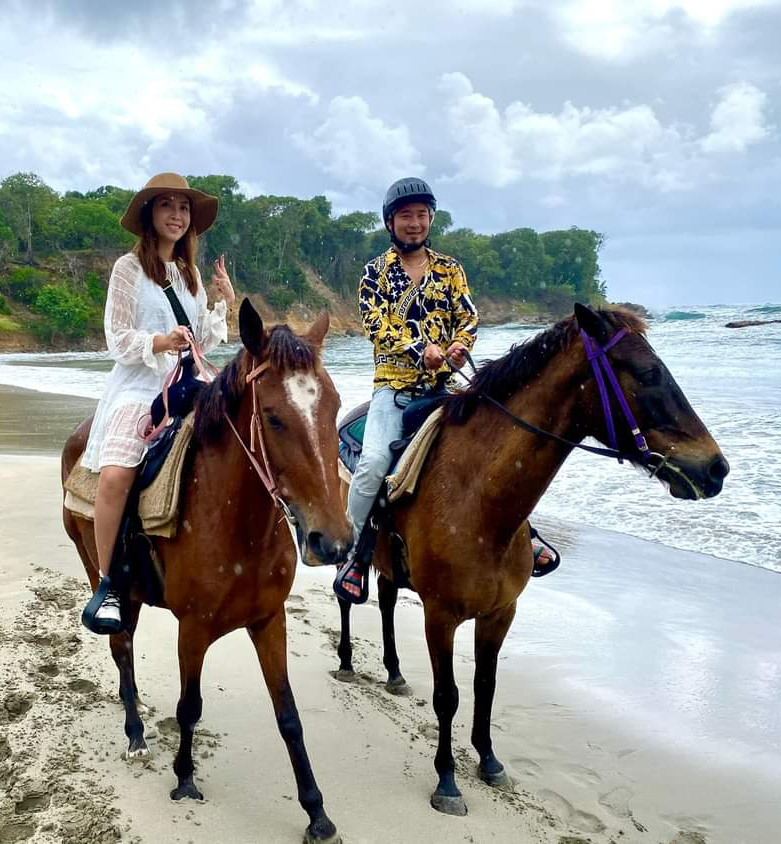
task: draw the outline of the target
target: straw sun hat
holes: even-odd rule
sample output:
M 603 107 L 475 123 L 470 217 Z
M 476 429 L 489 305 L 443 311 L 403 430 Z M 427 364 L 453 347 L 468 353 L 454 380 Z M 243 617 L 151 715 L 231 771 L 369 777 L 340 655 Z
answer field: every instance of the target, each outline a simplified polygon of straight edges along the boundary
M 143 207 L 156 196 L 166 193 L 177 193 L 189 197 L 191 205 L 191 224 L 198 236 L 210 228 L 216 218 L 219 202 L 218 198 L 197 190 L 190 188 L 186 179 L 176 173 L 162 173 L 152 177 L 143 188 L 134 195 L 120 221 L 123 227 L 134 234 L 141 236 L 143 232 L 141 217 Z

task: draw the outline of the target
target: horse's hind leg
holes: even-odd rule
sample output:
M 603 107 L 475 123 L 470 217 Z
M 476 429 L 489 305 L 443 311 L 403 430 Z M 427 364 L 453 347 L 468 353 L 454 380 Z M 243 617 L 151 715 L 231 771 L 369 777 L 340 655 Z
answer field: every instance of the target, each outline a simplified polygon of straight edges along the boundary
M 351 603 L 341 598 L 337 598 L 339 606 L 341 623 L 340 632 L 340 638 L 337 650 L 340 662 L 339 669 L 336 676 L 339 681 L 346 682 L 353 682 L 355 678 L 354 670 L 352 662 L 352 648 L 350 634 L 350 617 Z
M 126 631 L 110 636 L 110 644 L 112 655 L 119 672 L 119 695 L 125 710 L 125 732 L 128 738 L 127 758 L 130 760 L 147 756 L 149 752 L 144 736 L 144 726 L 139 713 L 139 703 L 134 671 L 134 662 L 133 639 L 141 608 L 141 602 L 132 601 L 130 607 L 131 616 Z
M 387 578 L 383 574 L 378 574 L 378 597 L 382 620 L 383 646 L 383 663 L 388 673 L 388 677 L 385 687 L 388 692 L 397 695 L 408 695 L 412 692 L 401 673 L 395 639 L 394 613 L 399 589 Z
M 474 716 L 471 741 L 480 756 L 479 775 L 489 785 L 501 788 L 507 788 L 510 782 L 503 766 L 493 753 L 490 731 L 491 712 L 495 689 L 497 664 L 499 651 L 515 614 L 515 601 L 513 604 L 487 616 L 481 616 L 476 619 L 475 626 Z
M 326 842 L 334 844 L 341 841 L 334 825 L 324 812 L 322 795 L 316 783 L 304 743 L 303 730 L 294 700 L 288 677 L 285 615 L 283 606 L 274 617 L 264 624 L 250 627 L 248 631 L 255 647 L 271 698 L 280 733 L 286 745 L 292 764 L 297 785 L 299 802 L 309 817 L 310 822 L 305 835 L 305 842 Z
M 202 628 L 183 619 L 179 625 L 178 648 L 180 671 L 180 698 L 177 706 L 176 715 L 180 730 L 180 741 L 173 767 L 178 779 L 178 786 L 170 792 L 170 797 L 175 800 L 186 798 L 203 799 L 203 795 L 195 785 L 193 778 L 194 766 L 192 755 L 192 746 L 195 727 L 202 714 L 202 700 L 200 686 L 201 672 L 206 651 L 211 642 Z
M 455 780 L 455 764 L 452 752 L 452 721 L 458 707 L 459 697 L 453 671 L 453 643 L 457 622 L 449 613 L 425 606 L 425 626 L 427 642 L 433 671 L 434 685 L 433 705 L 438 719 L 439 731 L 435 767 L 440 779 L 431 799 L 432 807 L 443 813 L 462 816 L 468 813 L 465 802 Z

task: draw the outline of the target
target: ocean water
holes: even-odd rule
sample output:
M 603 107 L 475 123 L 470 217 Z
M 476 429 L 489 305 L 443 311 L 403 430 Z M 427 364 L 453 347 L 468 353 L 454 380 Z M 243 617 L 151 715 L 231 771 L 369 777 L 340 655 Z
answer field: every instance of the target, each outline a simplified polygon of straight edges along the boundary
M 679 306 L 655 313 L 649 325 L 649 339 L 722 449 L 732 468 L 721 495 L 708 501 L 689 502 L 674 500 L 661 485 L 629 466 L 582 453 L 572 454 L 538 506 L 537 513 L 551 523 L 559 518 L 572 523 L 583 523 L 653 540 L 670 547 L 696 551 L 781 572 L 781 324 L 727 330 L 723 325 L 732 320 L 781 318 L 781 304 L 760 305 Z M 110 363 L 104 353 L 0 355 L 0 383 L 53 393 L 98 398 Z M 347 410 L 370 397 L 372 373 L 370 345 L 363 338 L 335 337 L 328 340 L 324 357 Z M 520 325 L 481 328 L 475 355 L 477 361 L 502 355 L 512 345 L 531 337 L 539 328 Z M 227 347 L 210 356 L 218 365 L 229 358 L 237 347 Z

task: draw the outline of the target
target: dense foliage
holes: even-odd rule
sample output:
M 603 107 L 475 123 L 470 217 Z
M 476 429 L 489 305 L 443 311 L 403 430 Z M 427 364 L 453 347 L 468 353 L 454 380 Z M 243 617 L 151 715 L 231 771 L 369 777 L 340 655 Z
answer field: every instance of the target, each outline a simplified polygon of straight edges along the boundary
M 96 272 L 85 270 L 74 257 L 87 252 L 110 260 L 130 247 L 135 239 L 117 224 L 133 191 L 109 185 L 84 193 L 70 191 L 59 195 L 33 173 L 17 173 L 0 182 L 0 293 L 4 310 L 10 300 L 25 304 L 39 319 L 38 333 L 78 337 L 94 326 L 105 294 L 105 282 Z M 334 217 L 330 202 L 321 195 L 308 200 L 275 196 L 245 197 L 233 176 L 189 177 L 190 185 L 220 197 L 220 212 L 216 223 L 201 241 L 203 263 L 225 253 L 234 282 L 241 290 L 262 293 L 273 307 L 283 309 L 297 302 L 320 304 L 322 300 L 308 283 L 305 268 L 313 267 L 328 287 L 347 298 L 353 296 L 363 263 L 387 247 L 388 239 L 376 213 L 358 211 Z M 475 295 L 525 302 L 557 314 L 570 309 L 573 300 L 599 301 L 605 294 L 604 282 L 600 278 L 598 257 L 604 238 L 596 232 L 576 228 L 539 234 L 528 227 L 488 236 L 465 228 L 454 228 L 451 214 L 439 211 L 432 232 L 435 248 L 462 260 Z M 46 271 L 45 264 L 53 259 L 67 272 Z M 68 293 L 53 293 L 60 285 Z

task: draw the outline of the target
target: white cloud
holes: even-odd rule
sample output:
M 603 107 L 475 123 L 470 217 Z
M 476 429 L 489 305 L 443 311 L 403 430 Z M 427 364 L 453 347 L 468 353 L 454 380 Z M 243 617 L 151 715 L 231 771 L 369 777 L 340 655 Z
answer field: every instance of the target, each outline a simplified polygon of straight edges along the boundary
M 406 125 L 391 127 L 379 118 L 372 116 L 368 103 L 361 97 L 338 96 L 331 100 L 324 122 L 309 135 L 299 132 L 291 135 L 295 145 L 324 171 L 343 185 L 382 185 L 401 174 L 423 174 L 424 170 Z
M 596 58 L 611 60 L 625 60 L 657 50 L 669 51 L 684 24 L 694 29 L 699 37 L 706 38 L 733 12 L 772 5 L 778 0 L 567 0 L 549 7 L 560 24 L 565 40 L 573 48 Z
M 711 115 L 711 133 L 701 139 L 701 147 L 706 152 L 743 152 L 749 145 L 762 141 L 770 135 L 770 129 L 765 122 L 765 110 L 768 104 L 768 99 L 765 93 L 747 82 L 739 82 L 722 88 L 719 92 L 720 98 Z
M 767 95 L 755 87 L 743 82 L 720 90 L 720 98 L 711 115 L 712 133 L 698 140 L 687 127 L 662 124 L 652 106 L 644 104 L 595 109 L 566 103 L 558 113 L 538 112 L 524 102 L 511 102 L 502 113 L 492 99 L 474 91 L 469 79 L 459 72 L 443 75 L 441 88 L 448 98 L 446 109 L 451 139 L 456 143 L 451 156 L 456 171 L 452 178 L 502 188 L 524 179 L 553 182 L 582 177 L 621 183 L 634 183 L 663 193 L 693 188 L 699 180 L 710 178 L 706 157 L 713 152 L 741 152 L 750 144 L 763 140 L 769 134 L 762 117 Z

